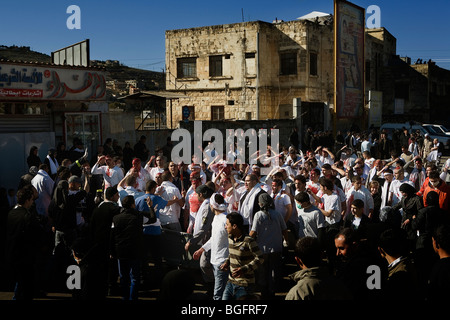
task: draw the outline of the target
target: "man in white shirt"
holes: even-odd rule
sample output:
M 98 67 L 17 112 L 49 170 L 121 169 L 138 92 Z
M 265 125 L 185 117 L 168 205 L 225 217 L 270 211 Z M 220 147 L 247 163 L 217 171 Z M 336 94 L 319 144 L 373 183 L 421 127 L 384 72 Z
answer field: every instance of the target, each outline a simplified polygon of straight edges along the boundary
M 152 159 L 146 164 L 144 168 L 149 174 L 151 179 L 155 181 L 156 179 L 156 174 L 159 173 L 163 173 L 166 168 L 165 158 L 162 156 L 160 156 L 158 155 L 155 160 L 156 162 L 156 167 L 151 167 L 151 163 Z
M 315 194 L 317 194 L 320 189 L 320 185 L 319 181 L 321 173 L 321 171 L 317 168 L 313 168 L 310 172 L 310 179 L 308 180 L 306 185 L 308 189 L 312 191 Z
M 228 278 L 228 270 L 222 270 L 220 267 L 227 259 L 229 255 L 228 247 L 229 249 L 228 234 L 225 227 L 226 223 L 227 204 L 222 195 L 216 193 L 211 196 L 209 204 L 214 214 L 214 216 L 211 227 L 211 236 L 209 239 L 201 248 L 194 252 L 193 257 L 196 260 L 200 259 L 201 255 L 205 252 L 210 251 L 210 262 L 213 267 L 214 277 L 214 287 L 213 300 L 221 300 Z
M 49 171 L 48 165 L 44 164 L 40 164 L 38 172 L 36 175 L 31 181 L 31 183 L 38 193 L 38 197 L 35 201 L 37 213 L 44 216 L 48 216 L 48 207 L 51 201 L 54 187 L 54 182 L 48 173 Z
M 315 151 L 315 159 L 317 160 L 318 164 L 319 168 L 320 167 L 324 164 L 327 163 L 331 165 L 334 163 L 335 156 L 331 152 L 330 150 L 325 147 L 319 146 Z
M 113 187 L 119 184 L 120 181 L 124 178 L 124 174 L 122 170 L 117 167 L 113 159 L 109 156 L 101 156 L 92 168 L 91 171 L 92 174 L 102 174 L 104 179 L 105 189 L 109 187 Z
M 378 159 L 373 162 L 373 166 L 370 170 L 365 184 L 366 188 L 369 187 L 369 183 L 375 178 L 373 177 L 378 177 L 378 172 L 381 172 L 383 168 L 383 163 L 381 159 Z
M 293 209 L 295 209 L 295 203 L 294 199 L 295 195 L 296 195 L 301 192 L 306 192 L 307 186 L 307 182 L 306 178 L 302 175 L 296 175 L 294 179 L 294 184 L 295 190 L 293 193 L 291 190 L 292 200 L 291 202 L 293 206 Z M 313 197 L 312 196 L 308 196 L 310 197 L 310 202 L 312 203 L 315 201 Z
M 133 196 L 135 200 L 139 197 L 145 194 L 145 192 L 137 190 L 138 183 L 137 182 L 136 176 L 132 175 L 128 175 L 123 179 L 121 181 L 118 185 L 117 188 L 119 195 L 119 205 L 122 206 L 121 202 L 126 196 L 131 195 Z
M 284 218 L 285 224 L 289 221 L 295 223 L 293 218 L 291 218 L 292 214 L 292 205 L 289 197 L 282 189 L 283 184 L 282 180 L 277 179 L 272 181 L 272 185 L 270 195 L 274 199 L 275 210 Z
M 160 213 L 160 219 L 162 228 L 166 228 L 175 231 L 180 232 L 182 231 L 181 224 L 179 220 L 181 215 L 181 207 L 177 201 L 171 205 L 164 208 Z M 172 182 L 172 174 L 168 171 L 164 171 L 161 176 L 162 181 L 161 185 L 162 191 L 161 197 L 167 201 L 174 200 L 174 196 L 178 199 L 182 199 L 182 196 L 179 190 Z
M 417 157 L 414 158 L 415 165 L 414 169 L 412 171 L 409 175 L 409 179 L 413 184 L 416 190 L 418 192 L 425 181 L 425 180 L 427 176 L 425 168 L 423 167 L 423 163 L 421 158 Z
M 388 205 L 393 206 L 398 203 L 401 199 L 402 195 L 400 191 L 400 187 L 403 183 L 407 183 L 414 187 L 413 183 L 406 178 L 405 179 L 404 173 L 404 169 L 401 167 L 397 167 L 394 171 L 394 179 L 391 184 L 389 192 L 390 201 L 389 201 Z
M 141 164 L 141 160 L 138 158 L 136 158 L 132 160 L 132 166 L 126 174 L 127 175 L 133 174 L 136 175 L 136 179 L 138 184 L 137 189 L 143 191 L 145 191 L 146 185 L 147 183 L 150 179 L 150 175 L 147 170 L 143 168 Z
M 239 203 L 239 207 L 238 212 L 243 216 L 244 220 L 244 226 L 247 232 L 249 232 L 252 225 L 253 221 L 254 214 L 260 210 L 258 198 L 261 193 L 265 192 L 262 188 L 263 184 L 259 182 L 257 175 L 253 173 L 246 176 L 244 181 L 245 191 L 240 194 Z
M 318 238 L 320 230 L 324 227 L 325 223 L 324 216 L 319 209 L 315 206 L 311 204 L 310 197 L 306 192 L 301 192 L 296 194 L 295 198 L 296 206 L 298 214 L 299 228 L 298 238 L 309 237 L 313 237 Z
M 354 176 L 352 179 L 352 183 L 353 185 L 346 195 L 347 199 L 347 211 L 346 216 L 350 214 L 352 202 L 357 199 L 363 200 L 364 205 L 364 214 L 370 218 L 371 218 L 373 213 L 374 207 L 374 201 L 369 189 L 362 185 L 362 179 L 358 176 Z
M 185 250 L 191 252 L 195 252 L 210 239 L 212 222 L 214 218 L 214 214 L 210 206 L 210 199 L 214 191 L 205 185 L 201 185 L 195 190 L 198 195 L 199 200 L 201 204 L 196 214 L 194 225 L 193 235 L 185 245 Z M 202 272 L 202 276 L 210 292 L 215 282 L 214 275 L 214 271 L 210 261 L 210 252 L 205 251 L 198 254 L 200 261 L 200 268 Z
M 320 188 L 322 195 L 320 198 L 314 194 L 308 189 L 308 193 L 313 196 L 316 201 L 319 205 L 318 207 L 320 211 L 321 211 L 325 218 L 326 226 L 331 227 L 336 227 L 341 220 L 341 205 L 340 200 L 338 194 L 334 192 L 334 185 L 332 181 L 328 179 L 320 179 Z
M 369 168 L 369 171 L 373 168 L 375 160 L 376 160 L 370 153 L 370 151 L 364 151 L 362 154 L 364 160 L 364 164 Z
M 381 195 L 382 199 L 380 208 L 382 208 L 386 206 L 389 206 L 390 196 L 390 186 L 392 183 L 393 179 L 394 179 L 392 170 L 388 168 L 383 171 L 384 182 L 381 187 L 381 191 L 382 191 Z

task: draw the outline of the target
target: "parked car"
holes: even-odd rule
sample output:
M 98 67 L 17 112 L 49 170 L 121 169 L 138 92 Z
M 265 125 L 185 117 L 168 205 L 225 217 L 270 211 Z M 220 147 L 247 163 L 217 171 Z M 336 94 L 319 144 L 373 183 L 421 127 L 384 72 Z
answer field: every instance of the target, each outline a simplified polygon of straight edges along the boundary
M 444 134 L 450 136 L 450 132 L 445 126 L 437 124 L 423 124 L 423 126 L 429 128 L 434 131 L 438 134 Z
M 392 133 L 396 130 L 402 131 L 406 127 L 410 133 L 418 130 L 423 137 L 427 133 L 431 139 L 438 139 L 439 142 L 443 144 L 444 150 L 446 153 L 450 152 L 450 136 L 442 132 L 439 132 L 437 128 L 430 124 L 423 124 L 414 122 L 414 123 L 407 122 L 405 123 L 385 123 L 380 127 L 380 131 L 384 130 L 387 132 L 387 136 L 392 140 Z

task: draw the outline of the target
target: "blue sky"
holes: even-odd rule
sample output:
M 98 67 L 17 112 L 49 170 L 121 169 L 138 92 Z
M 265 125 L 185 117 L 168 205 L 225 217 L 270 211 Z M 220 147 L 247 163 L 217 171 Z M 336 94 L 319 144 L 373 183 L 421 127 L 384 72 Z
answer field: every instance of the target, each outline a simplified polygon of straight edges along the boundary
M 184 1 L 169 1 L 137 0 L 133 1 L 103 0 L 38 0 L 24 0 L 10 1 L 0 0 L 0 15 L 2 23 L 2 29 L 0 33 L 0 44 L 7 45 L 30 46 L 32 50 L 48 54 L 56 50 L 86 39 L 90 39 L 91 47 L 91 59 L 102 60 L 118 60 L 127 65 L 155 71 L 163 71 L 165 58 L 164 47 L 165 30 L 167 30 L 259 20 L 270 22 L 276 18 L 289 21 L 314 11 L 333 13 L 333 0 L 246 0 L 208 1 L 204 0 Z M 450 69 L 450 28 L 448 16 L 450 9 L 450 1 L 446 0 L 411 1 L 361 0 L 350 1 L 364 8 L 374 5 L 379 6 L 381 11 L 381 26 L 386 28 L 397 40 L 397 55 L 411 57 L 413 63 L 418 58 L 435 60 L 442 68 Z M 69 30 L 66 26 L 66 22 L 70 15 L 65 12 L 70 5 L 78 5 L 81 10 L 81 30 Z

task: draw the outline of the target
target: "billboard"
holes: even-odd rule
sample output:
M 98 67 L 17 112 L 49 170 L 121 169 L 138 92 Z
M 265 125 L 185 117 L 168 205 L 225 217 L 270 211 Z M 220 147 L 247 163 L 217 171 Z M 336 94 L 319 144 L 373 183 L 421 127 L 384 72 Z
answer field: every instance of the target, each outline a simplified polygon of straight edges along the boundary
M 106 77 L 105 72 L 96 69 L 44 66 L 29 64 L 0 63 L 0 100 L 67 100 L 78 101 L 95 100 L 102 101 L 106 100 Z
M 64 48 L 58 50 L 52 53 L 52 62 L 55 64 L 60 65 L 79 66 L 83 66 L 88 67 L 90 64 L 90 52 L 89 39 L 80 42 Z
M 365 24 L 365 9 L 343 0 L 335 0 L 334 4 L 335 6 L 335 37 L 334 41 L 335 45 L 335 111 L 337 119 L 356 119 L 361 117 L 363 113 L 364 99 L 364 46 Z

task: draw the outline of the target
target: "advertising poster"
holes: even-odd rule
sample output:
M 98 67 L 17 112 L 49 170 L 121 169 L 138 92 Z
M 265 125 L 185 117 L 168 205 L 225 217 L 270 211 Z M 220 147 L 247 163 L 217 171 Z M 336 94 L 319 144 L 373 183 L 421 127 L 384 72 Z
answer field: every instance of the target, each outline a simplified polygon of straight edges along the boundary
M 335 102 L 336 119 L 353 119 L 361 117 L 364 103 L 364 39 L 365 17 L 365 10 L 347 1 L 335 0 Z

